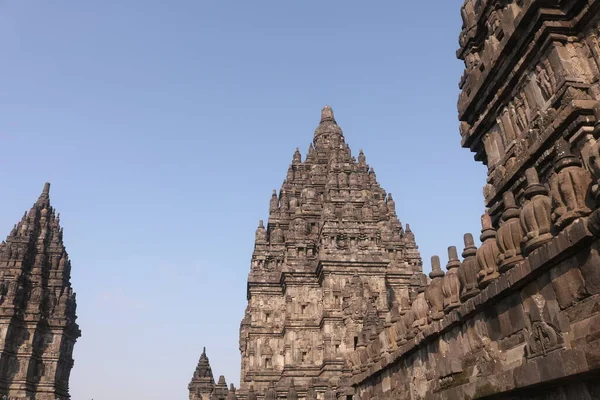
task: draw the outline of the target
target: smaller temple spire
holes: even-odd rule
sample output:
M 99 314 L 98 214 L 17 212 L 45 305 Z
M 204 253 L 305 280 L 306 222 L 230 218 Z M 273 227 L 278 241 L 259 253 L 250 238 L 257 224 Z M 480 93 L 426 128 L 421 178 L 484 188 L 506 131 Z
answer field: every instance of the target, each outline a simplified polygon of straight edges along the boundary
M 214 392 L 215 386 L 215 382 L 209 360 L 206 354 L 206 348 L 203 346 L 203 350 L 194 373 L 191 381 L 188 387 L 190 394 L 190 400 L 199 400 L 205 398 Z
M 302 158 L 301 154 L 298 147 L 297 149 L 296 147 L 293 157 L 293 164 L 299 164 L 302 162 Z

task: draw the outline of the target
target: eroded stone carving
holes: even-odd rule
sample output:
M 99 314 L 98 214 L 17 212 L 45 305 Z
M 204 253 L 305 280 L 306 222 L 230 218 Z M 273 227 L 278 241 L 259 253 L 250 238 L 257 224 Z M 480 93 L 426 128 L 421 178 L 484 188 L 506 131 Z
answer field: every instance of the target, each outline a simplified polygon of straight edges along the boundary
M 552 227 L 551 214 L 552 202 L 548 195 L 547 189 L 540 183 L 537 172 L 534 168 L 529 168 L 526 172 L 527 181 L 528 185 L 523 196 L 529 201 L 522 208 L 520 216 L 521 226 L 524 232 L 524 247 L 525 253 L 529 253 L 542 245 L 552 239 L 551 228 Z
M 580 160 L 572 154 L 568 143 L 563 138 L 557 142 L 556 149 L 556 157 L 554 169 L 556 174 L 551 182 L 551 190 L 552 198 L 555 208 L 553 213 L 554 227 L 558 232 L 578 218 L 589 215 L 591 212 L 586 203 L 586 199 L 591 183 L 591 177 L 589 173 L 582 168 L 582 164 Z
M 448 271 L 444 277 L 442 283 L 442 290 L 444 297 L 444 312 L 448 313 L 461 305 L 460 296 L 460 281 L 458 275 L 458 269 L 460 265 L 457 252 L 456 247 L 452 246 L 448 248 L 448 254 L 449 260 L 446 267 Z
M 465 247 L 462 254 L 463 258 L 463 261 L 458 269 L 458 273 L 461 286 L 460 297 L 461 302 L 464 302 L 479 293 L 478 278 L 478 274 L 480 270 L 476 256 L 477 248 L 476 248 L 472 234 L 468 233 L 464 235 L 464 243 Z
M 486 287 L 495 279 L 499 276 L 497 263 L 500 252 L 496 240 L 496 232 L 493 228 L 491 217 L 487 213 L 482 215 L 481 220 L 482 229 L 480 238 L 482 245 L 477 249 L 476 256 L 480 270 L 477 276 L 480 288 L 482 289 Z
M 432 270 L 429 275 L 431 279 L 431 283 L 427 287 L 425 291 L 425 297 L 429 305 L 431 320 L 441 320 L 444 316 L 444 296 L 442 291 L 443 279 L 445 275 L 441 268 L 440 260 L 438 256 L 432 256 L 431 260 Z
M 497 232 L 497 242 L 500 253 L 498 258 L 499 270 L 501 273 L 510 269 L 524 258 L 522 256 L 521 244 L 523 233 L 519 219 L 520 213 L 517 207 L 513 193 L 509 191 L 504 193 L 503 197 L 504 203 L 504 211 L 502 215 L 502 222 Z
M 63 234 L 59 217 L 50 204 L 50 184 L 46 183 L 37 201 L 14 228 L 0 247 L 0 345 L 4 351 L 0 361 L 0 393 L 8 398 L 26 398 L 67 400 L 69 396 L 68 379 L 73 363 L 72 355 L 74 343 L 81 334 L 76 319 L 76 297 L 70 282 L 71 265 L 63 241 Z

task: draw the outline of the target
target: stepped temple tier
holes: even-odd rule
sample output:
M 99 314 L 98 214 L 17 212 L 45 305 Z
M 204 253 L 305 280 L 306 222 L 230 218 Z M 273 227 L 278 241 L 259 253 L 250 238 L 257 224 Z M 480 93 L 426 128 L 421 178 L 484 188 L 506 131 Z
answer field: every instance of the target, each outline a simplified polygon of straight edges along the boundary
M 59 222 L 59 216 L 51 206 L 49 196 L 50 184 L 47 183 L 37 201 L 0 245 L 0 395 L 10 399 L 65 400 L 70 398 L 68 385 L 70 372 L 73 366 L 72 352 L 76 339 L 82 335 L 76 322 L 76 298 L 70 283 L 71 264 L 63 242 L 63 232 Z

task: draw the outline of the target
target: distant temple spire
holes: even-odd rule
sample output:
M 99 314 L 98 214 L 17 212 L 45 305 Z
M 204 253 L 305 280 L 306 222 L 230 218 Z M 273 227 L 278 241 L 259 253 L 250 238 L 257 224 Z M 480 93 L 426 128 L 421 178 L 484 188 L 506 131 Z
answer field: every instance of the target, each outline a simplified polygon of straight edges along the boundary
M 76 296 L 70 284 L 71 265 L 63 241 L 63 233 L 58 216 L 50 204 L 50 184 L 46 183 L 37 201 L 15 226 L 0 248 L 0 292 L 5 294 L 0 302 L 0 325 L 5 326 L 0 335 L 0 345 L 3 349 L 16 348 L 15 353 L 10 357 L 1 356 L 4 368 L 0 368 L 0 393 L 12 398 L 69 399 L 69 377 L 73 364 L 72 354 L 74 345 L 81 332 L 76 321 Z M 18 340 L 21 346 L 14 346 L 10 340 Z M 55 371 L 54 373 L 41 375 L 41 371 Z

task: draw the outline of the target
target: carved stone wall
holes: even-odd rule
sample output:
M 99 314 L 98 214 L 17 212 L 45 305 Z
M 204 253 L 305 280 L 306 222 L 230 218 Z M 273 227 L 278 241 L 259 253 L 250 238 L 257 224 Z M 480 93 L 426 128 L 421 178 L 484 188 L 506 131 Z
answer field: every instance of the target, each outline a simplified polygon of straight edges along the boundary
M 70 262 L 62 240 L 63 233 L 58 216 L 50 205 L 49 194 L 50 185 L 46 184 L 38 200 L 15 226 L 6 240 L 0 244 L 0 394 L 12 399 L 65 400 L 69 399 L 68 381 L 73 364 L 72 354 L 75 341 L 81 334 L 76 321 L 76 298 L 70 283 Z
M 600 5 L 597 1 L 487 0 L 467 0 L 462 9 L 464 23 L 458 54 L 466 66 L 458 105 L 463 146 L 470 148 L 488 167 L 488 179 L 484 194 L 488 209 L 482 220 L 481 248 L 475 249 L 470 235 L 466 235 L 462 262 L 451 253 L 447 274 L 442 279 L 442 294 L 434 282 L 441 273 L 437 257 L 432 261 L 435 278 L 425 289 L 432 299 L 424 312 L 423 304 L 413 299 L 412 308 L 425 323 L 410 326 L 400 321 L 387 328 L 352 354 L 353 380 L 357 399 L 590 399 L 600 398 L 600 385 L 589 377 L 600 373 L 600 190 L 600 144 L 596 143 L 600 133 L 599 51 Z M 440 300 L 445 305 L 443 318 L 439 318 Z

